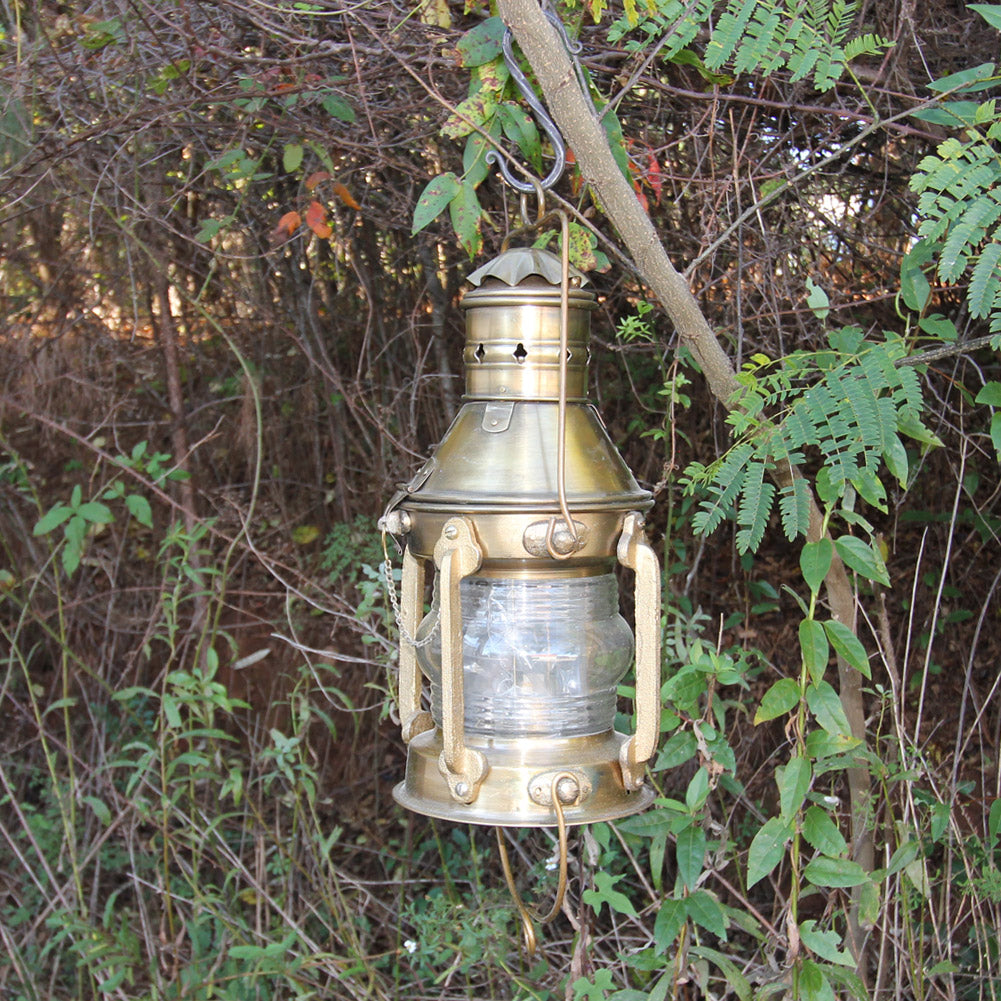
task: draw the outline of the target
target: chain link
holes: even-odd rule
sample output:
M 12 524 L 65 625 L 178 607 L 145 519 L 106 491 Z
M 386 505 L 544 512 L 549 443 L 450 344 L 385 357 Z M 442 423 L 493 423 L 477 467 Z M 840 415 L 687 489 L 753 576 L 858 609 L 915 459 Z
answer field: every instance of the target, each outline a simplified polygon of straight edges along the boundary
M 382 567 L 385 586 L 396 622 L 402 639 L 415 649 L 420 649 L 429 645 L 435 638 L 440 626 L 440 605 L 437 574 L 433 583 L 431 608 L 430 613 L 433 617 L 431 627 L 427 634 L 421 640 L 410 634 L 409 630 L 405 627 L 393 576 L 394 570 L 387 546 L 387 532 L 382 532 L 382 545 L 385 558 Z

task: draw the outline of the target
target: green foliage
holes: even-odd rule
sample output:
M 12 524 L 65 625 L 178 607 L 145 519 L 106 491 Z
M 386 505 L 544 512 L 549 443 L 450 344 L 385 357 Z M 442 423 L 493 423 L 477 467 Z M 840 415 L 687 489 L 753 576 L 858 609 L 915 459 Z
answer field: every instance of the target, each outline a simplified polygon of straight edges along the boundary
M 698 532 L 712 533 L 726 516 L 736 516 L 738 552 L 754 551 L 760 543 L 777 498 L 783 530 L 790 540 L 806 535 L 808 525 L 807 486 L 797 480 L 777 491 L 765 475 L 778 467 L 796 474 L 819 456 L 823 463 L 822 499 L 832 504 L 852 491 L 877 508 L 885 510 L 886 492 L 877 475 L 884 465 L 903 486 L 907 484 L 908 462 L 901 434 L 932 441 L 921 424 L 922 392 L 913 368 L 895 365 L 903 357 L 904 345 L 892 337 L 880 343 L 864 342 L 860 331 L 849 327 L 831 334 L 832 352 L 792 355 L 771 371 L 771 360 L 756 355 L 739 376 L 743 388 L 737 409 L 727 417 L 738 438 L 727 454 L 710 467 L 694 462 L 684 472 L 690 492 L 702 487 L 707 493 L 692 524 Z M 862 570 L 873 579 L 881 579 L 873 557 Z
M 966 283 L 966 301 L 972 317 L 987 319 L 997 347 L 1001 337 L 1001 172 L 995 147 L 1001 135 L 1001 117 L 995 97 L 980 102 L 968 96 L 995 85 L 998 78 L 994 62 L 970 67 L 932 82 L 928 87 L 941 97 L 933 107 L 916 111 L 915 117 L 958 130 L 938 145 L 936 152 L 921 159 L 909 185 L 919 196 L 921 242 L 909 252 L 902 267 L 905 272 L 933 261 L 937 279 L 946 284 Z M 972 5 L 992 27 L 998 27 L 998 5 Z M 923 310 L 930 296 L 930 288 L 925 287 L 920 296 L 912 296 L 906 305 L 915 310 Z
M 854 0 L 730 0 L 715 26 L 706 50 L 706 65 L 716 70 L 730 62 L 737 73 L 758 71 L 767 75 L 780 70 L 789 71 L 793 82 L 812 74 L 814 86 L 820 91 L 827 91 L 842 77 L 849 62 L 860 56 L 878 54 L 891 43 L 870 33 L 846 41 L 849 30 L 861 4 Z

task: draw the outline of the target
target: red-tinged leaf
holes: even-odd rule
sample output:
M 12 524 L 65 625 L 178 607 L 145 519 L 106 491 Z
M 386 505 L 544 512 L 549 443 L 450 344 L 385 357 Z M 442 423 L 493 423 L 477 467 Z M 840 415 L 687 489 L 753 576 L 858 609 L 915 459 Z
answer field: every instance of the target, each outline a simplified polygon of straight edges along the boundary
M 659 203 L 662 195 L 663 181 L 660 167 L 656 157 L 652 152 L 648 155 L 647 172 L 647 176 L 648 182 L 654 194 L 655 203 Z
M 644 212 L 649 213 L 649 205 L 648 200 L 644 192 L 637 186 L 635 190 L 637 198 L 643 208 Z
M 318 201 L 313 200 L 308 207 L 306 217 L 306 224 L 319 238 L 324 239 L 330 236 L 332 232 L 331 227 L 326 223 L 327 213 L 325 206 Z
M 355 201 L 349 190 L 343 183 L 338 182 L 333 185 L 333 191 L 347 207 L 357 210 L 360 209 L 360 205 Z
M 277 233 L 283 232 L 288 236 L 292 236 L 295 231 L 302 223 L 302 219 L 299 213 L 293 210 L 285 213 L 280 219 L 276 228 Z
M 565 163 L 572 166 L 576 164 L 576 160 L 575 155 L 572 149 L 567 149 L 565 155 Z
M 330 179 L 331 175 L 325 169 L 311 173 L 304 183 L 307 190 L 311 192 L 323 181 Z

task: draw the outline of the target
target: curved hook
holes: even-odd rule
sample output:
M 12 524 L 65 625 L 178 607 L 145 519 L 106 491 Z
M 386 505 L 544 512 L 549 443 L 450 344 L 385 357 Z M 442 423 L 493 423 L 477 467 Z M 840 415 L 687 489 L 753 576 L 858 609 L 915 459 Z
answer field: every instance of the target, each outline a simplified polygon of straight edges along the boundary
M 496 163 L 505 181 L 518 191 L 526 194 L 538 190 L 537 184 L 543 192 L 553 187 L 562 175 L 566 162 L 566 147 L 561 133 L 542 105 L 514 57 L 513 48 L 513 35 L 510 28 L 506 28 L 502 42 L 505 63 L 520 92 L 552 144 L 555 156 L 555 162 L 548 175 L 541 181 L 523 181 L 514 176 L 504 158 L 494 149 L 485 155 L 487 163 Z M 545 11 L 545 16 L 558 32 L 569 54 L 573 56 L 581 50 L 580 44 L 571 43 L 561 22 L 551 11 Z

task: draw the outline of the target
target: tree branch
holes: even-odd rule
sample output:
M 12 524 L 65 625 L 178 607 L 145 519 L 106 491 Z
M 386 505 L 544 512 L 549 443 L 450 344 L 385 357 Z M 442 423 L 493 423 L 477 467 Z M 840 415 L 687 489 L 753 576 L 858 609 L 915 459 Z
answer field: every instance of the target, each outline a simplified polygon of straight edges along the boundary
M 644 282 L 649 286 L 674 324 L 681 343 L 689 349 L 702 370 L 714 398 L 729 410 L 739 406 L 739 385 L 733 365 L 700 308 L 683 275 L 673 266 L 651 221 L 613 157 L 607 137 L 578 81 L 572 64 L 557 35 L 535 0 L 498 0 L 499 13 L 509 27 L 537 77 L 550 112 L 574 153 L 584 179 L 592 188 L 633 259 Z M 866 767 L 848 769 L 852 808 L 852 830 L 855 859 L 870 872 L 874 865 L 870 823 L 870 779 Z M 825 582 L 832 616 L 854 630 L 855 626 L 855 593 L 844 567 L 836 555 Z M 865 721 L 860 674 L 839 658 L 840 696 L 854 736 L 865 744 Z M 850 915 L 849 939 L 861 976 L 864 934 L 858 923 L 857 905 Z M 810 540 L 820 539 L 824 531 L 823 517 L 811 493 Z M 779 477 L 791 477 L 791 470 L 779 472 Z

